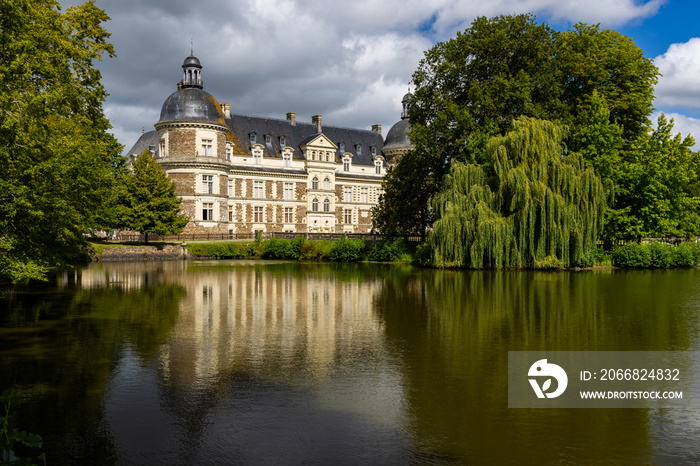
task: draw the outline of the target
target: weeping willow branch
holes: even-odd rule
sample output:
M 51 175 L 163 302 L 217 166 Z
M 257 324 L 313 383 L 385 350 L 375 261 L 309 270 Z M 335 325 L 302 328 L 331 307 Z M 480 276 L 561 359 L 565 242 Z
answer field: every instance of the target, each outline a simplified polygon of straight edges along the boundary
M 441 267 L 493 268 L 513 267 L 533 267 L 540 261 L 554 256 L 566 266 L 576 265 L 595 246 L 603 225 L 603 215 L 606 203 L 606 192 L 601 181 L 591 169 L 586 169 L 580 156 L 573 154 L 563 155 L 564 129 L 551 122 L 526 118 L 515 121 L 513 130 L 504 136 L 491 139 L 487 147 L 488 164 L 483 166 L 454 162 L 450 172 L 445 179 L 444 189 L 432 198 L 431 205 L 436 217 L 430 239 L 434 264 Z

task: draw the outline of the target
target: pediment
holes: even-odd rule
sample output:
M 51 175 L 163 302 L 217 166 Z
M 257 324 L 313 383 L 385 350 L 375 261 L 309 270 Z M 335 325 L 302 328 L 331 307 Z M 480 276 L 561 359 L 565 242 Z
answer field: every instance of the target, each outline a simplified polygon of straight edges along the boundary
M 337 145 L 332 142 L 329 138 L 322 133 L 316 135 L 308 137 L 300 144 L 300 147 L 303 151 L 307 148 L 319 149 L 328 150 L 337 150 Z

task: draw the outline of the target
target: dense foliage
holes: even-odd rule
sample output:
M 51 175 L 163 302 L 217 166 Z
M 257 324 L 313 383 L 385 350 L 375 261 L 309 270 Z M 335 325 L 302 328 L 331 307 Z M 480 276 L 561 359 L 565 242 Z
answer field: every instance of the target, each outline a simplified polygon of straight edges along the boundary
M 109 18 L 90 1 L 61 13 L 58 3 L 52 0 L 0 0 L 0 167 L 0 280 L 44 279 L 46 265 L 64 262 L 66 252 L 85 246 L 84 234 L 99 223 L 103 200 L 108 198 L 115 171 L 121 162 L 119 144 L 107 131 L 111 126 L 101 110 L 106 94 L 100 80 L 100 72 L 93 66 L 94 61 L 114 54 L 112 46 L 106 42 L 110 34 L 100 24 Z
M 517 121 L 514 128 L 506 136 L 491 139 L 485 151 L 486 161 L 482 165 L 455 163 L 446 178 L 445 187 L 430 203 L 438 219 L 434 224 L 430 240 L 433 251 L 433 263 L 438 266 L 480 268 L 524 267 L 547 268 L 576 265 L 596 246 L 598 235 L 602 228 L 605 203 L 605 191 L 601 182 L 592 169 L 586 169 L 580 156 L 574 154 L 564 155 L 562 147 L 564 133 L 560 127 L 546 121 L 523 118 Z
M 388 235 L 425 233 L 443 215 L 430 207 L 433 196 L 450 189 L 445 184 L 454 162 L 488 167 L 491 162 L 488 147 L 490 138 L 504 136 L 521 116 L 556 122 L 570 129 L 564 141 L 567 153 L 576 152 L 582 156 L 586 166 L 594 169 L 606 188 L 610 201 L 605 216 L 605 236 L 611 238 L 687 236 L 700 234 L 700 219 L 697 215 L 700 173 L 697 157 L 690 150 L 694 140 L 672 135 L 673 125 L 661 117 L 655 130 L 649 120 L 658 70 L 631 39 L 613 31 L 578 23 L 570 31 L 556 32 L 529 15 L 476 19 L 468 29 L 428 50 L 412 78 L 416 88 L 409 110 L 411 124 L 410 137 L 415 149 L 401 159 L 385 178 L 385 192 L 374 215 L 375 228 Z
M 170 180 L 162 169 L 146 149 L 136 158 L 131 166 L 132 170 L 124 174 L 114 192 L 113 208 L 116 227 L 140 232 L 145 234 L 145 242 L 148 243 L 148 234 L 168 235 L 180 233 L 188 221 L 187 217 L 179 213 L 181 200 L 175 193 L 175 183 Z
M 677 267 L 692 267 L 700 264 L 700 244 L 687 242 L 676 246 L 662 243 L 640 244 L 635 242 L 631 242 L 612 250 L 612 259 L 613 265 L 623 268 L 654 268 Z

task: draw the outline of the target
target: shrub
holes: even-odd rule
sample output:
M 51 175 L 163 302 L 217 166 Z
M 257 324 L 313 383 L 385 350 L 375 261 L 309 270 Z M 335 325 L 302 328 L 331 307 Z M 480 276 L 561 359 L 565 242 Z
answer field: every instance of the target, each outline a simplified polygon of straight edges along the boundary
M 698 246 L 694 243 L 683 243 L 674 249 L 672 260 L 674 267 L 692 267 L 697 264 L 696 257 L 696 253 Z
M 341 238 L 333 243 L 327 255 L 327 259 L 334 261 L 353 262 L 362 260 L 365 246 L 365 241 L 360 239 L 352 240 L 345 238 Z
M 613 265 L 623 268 L 642 268 L 650 266 L 651 258 L 649 249 L 638 243 L 628 243 L 624 245 L 616 248 L 612 251 L 612 257 Z
M 331 248 L 331 243 L 328 241 L 306 241 L 300 246 L 299 259 L 304 260 L 320 260 L 326 257 L 329 252 Z
M 282 239 L 272 238 L 263 244 L 262 258 L 267 259 L 298 259 L 298 254 L 293 249 L 292 244 L 290 241 Z
M 212 257 L 232 259 L 245 259 L 250 253 L 251 243 L 231 242 L 226 243 L 222 242 L 217 243 L 199 243 L 187 244 L 186 248 L 189 253 L 195 256 L 204 257 Z
M 663 268 L 671 266 L 673 262 L 675 248 L 665 243 L 652 243 L 646 246 L 650 254 L 650 262 L 649 266 L 653 268 Z
M 299 259 L 300 257 L 300 252 L 302 247 L 306 240 L 302 237 L 297 237 L 290 242 L 291 248 L 295 259 Z
M 409 253 L 407 244 L 403 238 L 390 242 L 382 242 L 374 244 L 369 250 L 367 255 L 369 260 L 383 262 L 392 262 L 401 261 Z

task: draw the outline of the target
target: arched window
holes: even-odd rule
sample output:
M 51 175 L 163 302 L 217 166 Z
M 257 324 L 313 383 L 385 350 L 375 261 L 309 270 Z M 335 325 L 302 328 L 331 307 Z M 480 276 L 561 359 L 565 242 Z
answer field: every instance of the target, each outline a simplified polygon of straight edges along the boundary
M 319 203 L 317 198 L 316 200 L 315 197 L 312 201 L 312 211 L 314 212 L 318 212 Z
M 314 189 L 314 190 L 318 189 L 318 178 L 316 177 L 315 176 L 312 180 L 312 189 Z
M 328 178 L 325 178 L 323 182 L 323 189 L 325 190 L 329 190 L 330 188 L 330 182 Z
M 330 210 L 330 203 L 329 199 L 325 199 L 323 202 L 323 206 L 324 212 L 329 212 Z

